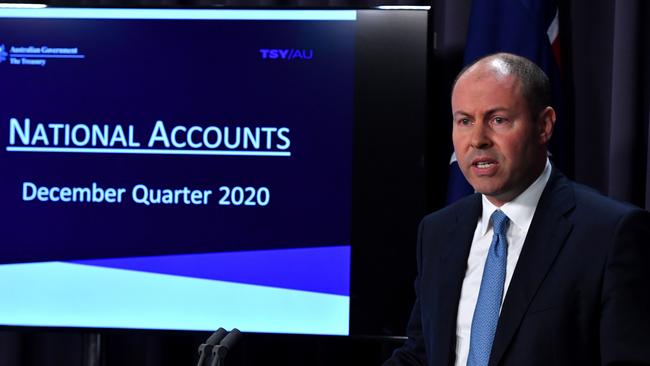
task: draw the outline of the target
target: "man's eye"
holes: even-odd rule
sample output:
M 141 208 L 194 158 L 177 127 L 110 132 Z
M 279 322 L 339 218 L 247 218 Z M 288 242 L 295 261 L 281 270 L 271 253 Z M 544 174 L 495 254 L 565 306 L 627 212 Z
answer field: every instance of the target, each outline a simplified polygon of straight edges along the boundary
M 507 121 L 504 118 L 500 117 L 495 117 L 494 119 L 493 117 L 493 122 L 498 125 L 505 123 Z
M 471 123 L 471 121 L 467 118 L 464 118 L 460 119 L 458 123 L 461 125 L 470 125 Z

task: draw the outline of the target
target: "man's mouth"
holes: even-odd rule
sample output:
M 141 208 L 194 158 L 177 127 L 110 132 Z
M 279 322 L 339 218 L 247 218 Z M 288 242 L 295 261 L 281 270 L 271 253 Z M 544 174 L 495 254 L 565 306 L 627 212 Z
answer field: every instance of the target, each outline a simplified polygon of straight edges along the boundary
M 483 169 L 491 167 L 491 166 L 495 164 L 492 162 L 478 162 L 474 164 L 474 165 L 480 169 Z
M 476 158 L 471 164 L 476 173 L 482 175 L 489 175 L 495 173 L 495 169 L 497 168 L 498 163 L 496 160 L 485 158 Z

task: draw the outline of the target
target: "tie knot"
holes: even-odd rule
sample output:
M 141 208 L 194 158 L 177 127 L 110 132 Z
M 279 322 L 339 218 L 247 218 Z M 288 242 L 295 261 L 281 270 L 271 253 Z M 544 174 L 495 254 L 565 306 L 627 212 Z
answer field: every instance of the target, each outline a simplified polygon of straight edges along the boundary
M 504 235 L 506 234 L 507 226 L 509 220 L 507 216 L 500 210 L 495 210 L 491 217 L 493 228 L 495 234 Z

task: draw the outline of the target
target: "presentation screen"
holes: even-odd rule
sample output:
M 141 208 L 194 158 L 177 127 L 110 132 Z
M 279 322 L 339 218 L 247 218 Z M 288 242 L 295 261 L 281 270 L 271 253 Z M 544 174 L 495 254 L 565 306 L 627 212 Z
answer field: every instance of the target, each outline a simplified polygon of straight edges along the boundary
M 199 330 L 236 327 L 247 332 L 349 335 L 350 308 L 353 154 L 355 123 L 355 63 L 359 13 L 354 10 L 267 10 L 47 8 L 43 9 L 0 9 L 0 73 L 3 87 L 0 114 L 0 203 L 0 294 L 0 325 L 15 326 Z

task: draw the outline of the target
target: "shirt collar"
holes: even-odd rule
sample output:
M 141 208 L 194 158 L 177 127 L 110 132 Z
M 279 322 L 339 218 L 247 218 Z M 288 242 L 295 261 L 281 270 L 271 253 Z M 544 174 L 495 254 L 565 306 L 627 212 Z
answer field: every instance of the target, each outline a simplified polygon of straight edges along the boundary
M 538 202 L 551 174 L 551 164 L 547 157 L 545 168 L 538 178 L 523 192 L 513 200 L 504 204 L 500 207 L 497 207 L 488 200 L 485 195 L 482 195 L 482 214 L 478 224 L 481 235 L 485 235 L 490 226 L 490 218 L 493 212 L 498 209 L 502 210 L 508 217 L 513 225 L 517 226 L 521 230 L 527 232 L 533 218 Z

